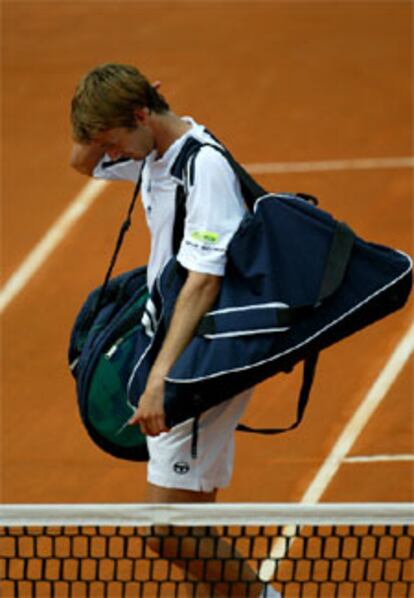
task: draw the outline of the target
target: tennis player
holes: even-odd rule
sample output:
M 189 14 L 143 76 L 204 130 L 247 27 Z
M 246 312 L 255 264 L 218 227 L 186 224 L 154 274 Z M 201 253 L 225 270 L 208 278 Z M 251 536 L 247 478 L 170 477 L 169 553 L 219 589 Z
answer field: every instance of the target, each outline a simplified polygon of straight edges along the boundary
M 144 394 L 139 399 L 139 405 L 129 424 L 139 426 L 147 436 L 149 453 L 147 500 L 155 503 L 215 502 L 218 490 L 228 485 L 232 476 L 234 449 L 234 431 L 251 396 L 251 391 L 247 391 L 205 412 L 200 418 L 197 459 L 191 457 L 192 419 L 169 430 L 166 425 L 163 403 L 165 377 L 192 337 L 201 318 L 215 303 L 226 267 L 226 250 L 245 213 L 245 205 L 238 180 L 224 157 L 211 147 L 203 147 L 196 157 L 194 183 L 190 186 L 186 204 L 186 217 L 183 238 L 176 258 L 188 274 L 175 306 L 173 317 L 162 348 L 151 371 Z M 74 142 L 71 159 L 71 166 L 82 173 L 98 178 L 137 181 L 143 162 L 141 196 L 152 241 L 148 263 L 148 288 L 152 288 L 158 274 L 171 257 L 175 204 L 176 183 L 169 172 L 184 143 L 190 136 L 210 144 L 217 144 L 204 127 L 190 118 L 176 115 L 158 91 L 159 83 L 152 85 L 135 67 L 125 65 L 107 64 L 93 69 L 80 80 L 72 101 L 71 117 Z M 252 587 L 252 596 L 279 596 L 273 588 L 257 582 Z M 245 564 L 243 573 L 247 581 L 257 580 L 257 574 Z M 204 596 L 212 596 L 206 586 Z M 228 590 L 221 595 L 229 596 Z

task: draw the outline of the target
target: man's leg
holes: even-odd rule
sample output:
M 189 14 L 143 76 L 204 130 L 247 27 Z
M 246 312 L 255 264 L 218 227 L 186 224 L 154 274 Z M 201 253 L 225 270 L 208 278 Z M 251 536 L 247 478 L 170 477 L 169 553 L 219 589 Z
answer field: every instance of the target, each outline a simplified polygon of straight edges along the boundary
M 217 492 L 217 488 L 210 492 L 202 492 L 184 489 L 162 487 L 148 482 L 146 492 L 146 502 L 153 503 L 212 503 L 216 502 Z
M 157 526 L 156 535 L 148 538 L 148 544 L 152 550 L 165 559 L 172 560 L 176 566 L 187 569 L 190 579 L 194 580 L 196 591 L 190 590 L 190 595 L 199 598 L 227 597 L 243 597 L 247 596 L 255 598 L 262 594 L 264 586 L 258 579 L 257 574 L 236 550 L 232 550 L 230 543 L 220 537 L 217 530 L 211 530 L 207 536 L 205 527 L 193 528 L 191 535 L 188 528 L 182 528 L 174 527 L 173 536 L 167 527 Z M 217 489 L 210 492 L 202 492 L 183 489 L 166 488 L 147 483 L 147 502 L 154 503 L 208 503 L 215 502 L 217 494 Z M 163 537 L 168 537 L 168 540 L 159 541 Z M 180 538 L 179 543 L 175 538 Z
M 147 501 L 154 503 L 175 503 L 216 502 L 217 489 L 229 485 L 232 473 L 234 452 L 234 431 L 251 396 L 251 391 L 246 391 L 232 399 L 216 406 L 203 413 L 199 421 L 197 452 L 196 458 L 192 455 L 193 441 L 193 424 L 192 419 L 177 426 L 169 432 L 156 437 L 147 437 L 149 452 Z M 257 574 L 246 562 L 246 558 L 233 550 L 230 543 L 221 538 L 218 531 L 201 527 L 190 530 L 183 528 L 174 528 L 174 533 L 181 536 L 179 540 L 173 538 L 161 541 L 155 537 L 150 539 L 149 543 L 156 552 L 173 561 L 179 566 L 185 567 L 184 559 L 188 560 L 187 571 L 196 579 L 211 583 L 198 583 L 196 596 L 220 596 L 250 596 L 254 598 L 260 595 L 264 586 L 258 581 Z M 167 534 L 168 528 L 160 528 L 156 532 Z M 202 562 L 202 558 L 206 559 L 206 567 Z M 220 581 L 220 584 L 214 584 L 214 580 Z M 198 538 L 191 537 L 191 533 Z

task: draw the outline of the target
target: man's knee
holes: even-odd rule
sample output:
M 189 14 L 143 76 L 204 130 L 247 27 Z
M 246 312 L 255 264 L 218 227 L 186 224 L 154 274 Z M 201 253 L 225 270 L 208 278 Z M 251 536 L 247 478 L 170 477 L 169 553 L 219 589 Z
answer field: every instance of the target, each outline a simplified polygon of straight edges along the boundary
M 212 503 L 216 501 L 217 493 L 217 488 L 209 492 L 197 491 L 178 488 L 172 488 L 160 486 L 147 482 L 146 501 L 150 503 L 172 504 L 177 503 Z

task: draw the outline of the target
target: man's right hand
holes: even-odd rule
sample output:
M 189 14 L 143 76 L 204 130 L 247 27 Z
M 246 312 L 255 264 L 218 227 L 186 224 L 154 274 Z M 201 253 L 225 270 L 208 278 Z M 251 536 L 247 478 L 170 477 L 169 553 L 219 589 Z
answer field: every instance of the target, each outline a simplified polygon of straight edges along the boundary
M 104 155 L 105 150 L 96 143 L 81 144 L 81 143 L 75 141 L 73 143 L 70 161 L 70 166 L 80 173 L 88 176 L 92 176 L 94 169 Z

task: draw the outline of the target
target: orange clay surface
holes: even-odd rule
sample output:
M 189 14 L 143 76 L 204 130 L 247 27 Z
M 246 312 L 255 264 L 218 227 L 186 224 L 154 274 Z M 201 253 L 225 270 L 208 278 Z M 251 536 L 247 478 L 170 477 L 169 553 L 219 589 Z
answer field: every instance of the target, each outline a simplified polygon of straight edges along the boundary
M 68 119 L 70 99 L 78 79 L 95 64 L 112 61 L 137 64 L 152 80 L 162 80 L 162 91 L 178 114 L 190 114 L 220 137 L 243 163 L 295 162 L 363 158 L 403 157 L 411 154 L 410 94 L 411 90 L 410 4 L 402 2 L 68 2 L 3 2 L 3 131 L 2 148 L 3 276 L 5 282 L 87 181 L 69 168 L 70 134 Z M 74 385 L 65 360 L 71 324 L 88 291 L 100 283 L 133 188 L 128 183 L 111 183 L 5 312 L 3 321 L 1 501 L 7 503 L 142 502 L 146 480 L 146 465 L 123 462 L 106 455 L 91 443 L 78 417 Z M 250 502 L 298 502 L 348 421 L 366 395 L 411 323 L 412 305 L 323 353 L 305 420 L 296 431 L 277 438 L 238 435 L 233 484 L 219 495 L 221 501 Z M 273 191 L 305 191 L 319 196 L 320 206 L 351 225 L 362 237 L 412 252 L 412 172 L 409 168 L 377 169 L 258 175 L 260 182 Z M 351 450 L 351 455 L 396 455 L 413 453 L 412 370 L 408 362 Z M 413 499 L 413 471 L 411 462 L 394 461 L 375 463 L 344 463 L 320 500 L 333 502 L 406 501 Z M 249 425 L 286 425 L 294 416 L 301 368 L 292 375 L 280 375 L 258 387 L 244 419 Z M 149 242 L 140 207 L 116 271 L 146 263 Z

